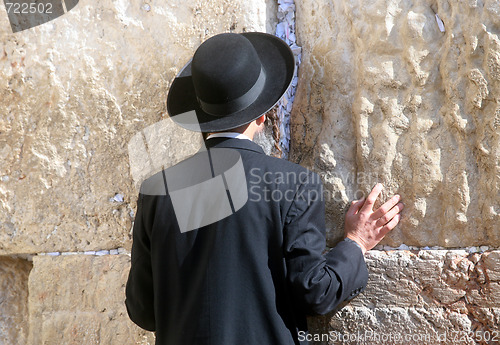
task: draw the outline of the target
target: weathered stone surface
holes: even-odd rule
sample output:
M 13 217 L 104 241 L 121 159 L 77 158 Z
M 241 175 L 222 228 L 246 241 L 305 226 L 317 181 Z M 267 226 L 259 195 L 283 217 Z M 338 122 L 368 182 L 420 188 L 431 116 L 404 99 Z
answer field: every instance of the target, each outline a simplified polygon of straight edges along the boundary
M 339 238 L 343 229 L 343 209 L 349 200 L 365 195 L 377 181 L 386 185 L 384 196 L 400 193 L 406 206 L 401 224 L 385 241 L 392 246 L 406 245 L 457 247 L 486 244 L 500 246 L 500 47 L 498 24 L 500 17 L 500 4 L 495 0 L 459 2 L 437 1 L 363 1 L 359 0 L 341 1 L 297 0 L 297 28 L 299 44 L 303 49 L 303 60 L 299 72 L 299 85 L 292 115 L 291 159 L 321 173 L 327 187 L 328 221 L 333 230 L 330 234 L 330 244 Z M 436 14 L 443 20 L 446 32 L 441 32 L 436 21 Z
M 130 257 L 126 255 L 109 255 L 103 256 L 74 255 L 70 256 L 35 256 L 33 260 L 33 269 L 29 279 L 29 333 L 28 344 L 97 344 L 154 344 L 154 337 L 152 333 L 142 330 L 133 324 L 128 317 L 124 303 L 125 297 L 125 285 L 130 265 Z
M 137 195 L 129 165 L 128 144 L 136 133 L 165 118 L 167 92 L 172 79 L 202 41 L 217 33 L 231 31 L 270 31 L 275 20 L 276 4 L 271 0 L 241 1 L 202 1 L 198 0 L 136 3 L 106 0 L 97 3 L 81 1 L 67 14 L 34 28 L 13 34 L 6 15 L 0 17 L 0 253 L 30 253 L 60 251 L 92 250 L 105 248 L 130 247 L 130 230 Z M 167 157 L 190 154 L 193 147 L 185 144 L 199 141 L 199 135 L 191 134 L 179 139 L 166 140 Z M 111 201 L 116 194 L 123 195 L 123 201 Z
M 499 329 L 500 319 L 500 308 L 478 308 L 470 313 L 462 313 L 439 308 L 432 308 L 428 309 L 416 307 L 407 308 L 393 307 L 372 308 L 360 307 L 346 307 L 328 322 L 324 320 L 315 320 L 311 322 L 311 336 L 317 338 L 310 344 L 319 345 L 341 344 L 364 345 L 383 345 L 392 344 L 430 345 L 439 344 L 445 345 L 468 344 L 497 344 L 500 339 Z
M 21 259 L 15 259 L 7 257 L 0 257 L 0 344 L 25 344 L 27 339 L 28 331 L 27 317 L 28 315 L 28 276 L 31 269 L 32 265 L 29 261 Z
M 404 251 L 369 251 L 366 260 L 370 273 L 369 284 L 364 292 L 336 314 L 310 319 L 311 333 L 329 335 L 328 341 L 337 339 L 341 335 L 352 338 L 344 338 L 346 344 L 475 344 L 481 335 L 500 338 L 500 286 L 498 279 L 500 272 L 499 251 L 470 254 L 460 250 L 435 250 L 414 252 Z M 315 344 L 338 344 L 338 341 L 324 342 L 319 341 Z M 377 337 L 392 337 L 393 341 L 382 338 L 379 341 Z M 399 342 L 396 337 L 402 337 Z
M 499 247 L 500 46 L 498 24 L 500 16 L 498 1 L 469 2 L 425 1 L 297 0 L 297 34 L 303 50 L 298 93 L 292 116 L 292 159 L 321 173 L 328 191 L 329 244 L 333 244 L 343 229 L 343 208 L 349 200 L 363 195 L 378 180 L 387 186 L 386 194 L 401 193 L 407 207 L 402 224 L 387 240 L 386 244 L 459 247 L 484 244 Z M 200 137 L 179 132 L 171 136 L 172 126 L 164 121 L 169 83 L 202 40 L 222 31 L 274 30 L 276 3 L 270 0 L 204 1 L 198 0 L 134 3 L 107 0 L 96 3 L 81 2 L 70 12 L 46 24 L 13 35 L 6 16 L 0 16 L 0 254 L 130 248 L 130 230 L 137 193 L 136 182 L 161 165 L 170 165 L 196 150 Z M 500 251 L 471 254 L 458 251 L 370 252 L 366 258 L 372 275 L 366 292 L 337 314 L 311 320 L 311 334 L 351 334 L 371 332 L 373 338 L 348 340 L 344 344 L 434 344 L 445 334 L 442 344 L 476 344 L 480 332 L 489 332 L 490 340 L 500 325 Z M 153 335 L 136 327 L 128 318 L 124 305 L 124 287 L 130 263 L 127 255 L 69 255 L 56 257 L 35 255 L 33 264 L 21 259 L 0 259 L 0 344 L 153 344 Z M 412 336 L 403 342 L 387 341 L 387 335 Z M 446 32 L 440 32 L 435 17 L 436 12 L 444 22 Z M 260 141 L 271 151 L 269 133 Z M 329 339 L 315 343 L 340 343 Z
M 412 307 L 431 308 L 444 307 L 459 310 L 470 307 L 493 307 L 500 308 L 500 285 L 496 279 L 500 273 L 500 267 L 497 262 L 500 251 L 470 254 L 461 250 L 434 250 L 426 251 L 422 250 L 416 253 L 405 251 L 370 251 L 365 260 L 370 270 L 370 281 L 362 297 L 354 300 L 351 305 L 362 307 Z

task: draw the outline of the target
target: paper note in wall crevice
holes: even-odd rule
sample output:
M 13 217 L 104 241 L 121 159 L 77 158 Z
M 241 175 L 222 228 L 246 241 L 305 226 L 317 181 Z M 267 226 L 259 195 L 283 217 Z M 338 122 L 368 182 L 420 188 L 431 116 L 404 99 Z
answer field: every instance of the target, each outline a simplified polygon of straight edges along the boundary
M 435 14 L 436 21 L 438 25 L 439 29 L 441 32 L 445 32 L 445 27 L 443 22 L 438 15 L 439 14 Z

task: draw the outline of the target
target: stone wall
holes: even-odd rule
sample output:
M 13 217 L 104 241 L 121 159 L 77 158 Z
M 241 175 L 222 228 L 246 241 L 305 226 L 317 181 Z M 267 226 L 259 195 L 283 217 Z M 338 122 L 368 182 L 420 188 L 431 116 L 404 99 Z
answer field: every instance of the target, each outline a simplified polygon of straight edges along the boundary
M 480 343 L 468 333 L 464 343 L 455 341 L 470 331 L 492 332 L 500 328 L 499 252 L 500 242 L 500 164 L 500 71 L 500 5 L 495 0 L 462 2 L 390 0 L 297 0 L 296 42 L 303 48 L 297 93 L 292 115 L 290 159 L 321 173 L 326 187 L 329 246 L 333 246 L 342 235 L 343 215 L 348 201 L 363 195 L 378 181 L 386 185 L 384 197 L 399 192 L 406 205 L 401 225 L 375 250 L 366 255 L 371 277 L 366 292 L 335 315 L 310 319 L 313 334 L 350 335 L 367 331 L 375 336 L 408 334 L 416 337 L 403 343 L 436 344 L 418 336 L 424 333 L 444 337 L 442 344 Z M 137 198 L 136 177 L 129 146 L 139 132 L 146 140 L 156 124 L 165 119 L 166 97 L 171 80 L 202 41 L 218 32 L 275 31 L 277 4 L 272 0 L 133 2 L 104 0 L 97 3 L 83 0 L 66 14 L 39 26 L 13 34 L 5 12 L 0 12 L 0 344 L 154 344 L 154 334 L 140 330 L 128 319 L 123 302 L 124 286 L 130 263 L 131 229 Z M 178 137 L 166 136 L 159 144 L 167 150 L 167 165 L 196 150 L 200 136 L 183 134 Z M 397 344 L 402 342 L 372 339 L 346 341 L 351 344 Z M 314 341 L 318 344 L 339 343 L 331 338 Z M 435 14 L 444 22 L 444 32 L 439 28 Z M 393 252 L 388 246 L 412 249 Z
M 318 337 L 314 344 L 368 344 L 372 345 L 399 344 L 485 344 L 480 340 L 489 340 L 486 344 L 496 344 L 500 339 L 499 327 L 500 323 L 500 251 L 472 254 L 462 250 L 421 250 L 417 251 L 370 251 L 366 257 L 370 273 L 370 279 L 365 292 L 336 314 L 310 319 L 311 335 Z
M 400 193 L 406 204 L 402 225 L 385 241 L 394 247 L 401 245 L 457 247 L 487 244 L 499 246 L 500 242 L 500 126 L 500 42 L 499 37 L 500 3 L 496 0 L 456 2 L 416 0 L 337 1 L 303 0 L 297 3 L 297 34 L 303 53 L 297 96 L 292 117 L 292 159 L 320 172 L 329 189 L 329 209 L 332 240 L 337 239 L 342 229 L 342 217 L 337 217 L 349 200 L 363 196 L 378 181 L 386 186 L 385 196 Z M 440 30 L 436 20 L 436 13 L 444 23 L 444 33 Z
M 337 314 L 310 320 L 318 344 L 455 344 L 498 343 L 500 324 L 498 265 L 500 241 L 500 36 L 500 3 L 496 1 L 356 0 L 343 1 L 297 0 L 297 43 L 302 46 L 302 61 L 296 98 L 291 118 L 291 159 L 320 173 L 326 185 L 327 214 L 329 245 L 333 246 L 343 233 L 343 214 L 350 200 L 362 197 L 379 181 L 386 186 L 382 199 L 398 192 L 406 205 L 400 225 L 390 233 L 381 245 L 366 256 L 371 278 L 365 292 Z M 396 247 L 403 250 L 387 250 Z
M 126 255 L 106 255 L 100 256 L 82 255 L 42 256 L 38 255 L 33 258 L 33 268 L 29 276 L 29 327 L 28 344 L 72 344 L 76 345 L 87 344 L 97 345 L 104 344 L 154 344 L 154 335 L 135 326 L 129 321 L 124 302 L 125 286 L 131 259 Z
M 166 97 L 170 83 L 201 42 L 219 32 L 272 31 L 276 21 L 277 5 L 271 0 L 237 1 L 220 0 L 216 1 L 188 0 L 131 2 L 119 0 L 92 1 L 80 0 L 76 6 L 64 15 L 30 29 L 13 33 L 2 2 L 0 10 L 0 344 L 154 344 L 154 334 L 138 329 L 128 318 L 124 304 L 124 288 L 130 263 L 131 230 L 138 193 L 128 150 L 134 136 L 166 118 Z M 168 135 L 161 144 L 168 152 L 169 163 L 195 151 L 202 136 L 191 134 L 178 138 Z
M 170 1 L 166 4 L 153 3 L 133 4 L 123 1 L 79 2 L 75 8 L 63 16 L 34 28 L 13 34 L 6 16 L 1 15 L 0 30 L 0 136 L 0 204 L 5 211 L 1 213 L 0 253 L 31 253 L 57 251 L 79 251 L 121 247 L 128 241 L 137 192 L 131 181 L 127 146 L 134 134 L 165 117 L 167 92 L 170 82 L 201 42 L 218 32 L 265 30 L 268 15 L 265 1 L 237 2 L 224 0 L 215 2 L 197 1 Z M 123 195 L 123 201 L 109 201 L 117 194 Z M 171 150 L 183 150 L 182 145 L 178 145 Z M 185 136 L 186 143 L 194 140 Z
M 28 333 L 28 278 L 32 265 L 26 260 L 18 258 L 0 257 L 0 344 L 25 344 Z

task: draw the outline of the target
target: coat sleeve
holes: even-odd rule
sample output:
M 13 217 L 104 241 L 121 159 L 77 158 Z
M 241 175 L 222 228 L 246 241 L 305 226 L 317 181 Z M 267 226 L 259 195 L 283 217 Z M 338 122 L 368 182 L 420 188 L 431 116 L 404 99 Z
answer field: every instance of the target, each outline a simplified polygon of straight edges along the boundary
M 310 173 L 308 181 L 300 185 L 285 218 L 284 252 L 287 269 L 287 278 L 294 297 L 308 314 L 325 314 L 336 309 L 342 302 L 350 300 L 364 290 L 368 279 L 368 272 L 361 249 L 355 243 L 348 241 L 342 241 L 329 251 L 323 255 L 326 246 L 325 233 L 325 214 L 322 184 L 317 174 Z
M 154 296 L 152 271 L 149 233 L 145 219 L 146 208 L 143 194 L 139 194 L 137 205 L 137 210 L 133 228 L 133 240 L 131 254 L 131 266 L 126 286 L 126 298 L 125 303 L 129 317 L 136 324 L 140 327 L 149 331 L 155 331 Z

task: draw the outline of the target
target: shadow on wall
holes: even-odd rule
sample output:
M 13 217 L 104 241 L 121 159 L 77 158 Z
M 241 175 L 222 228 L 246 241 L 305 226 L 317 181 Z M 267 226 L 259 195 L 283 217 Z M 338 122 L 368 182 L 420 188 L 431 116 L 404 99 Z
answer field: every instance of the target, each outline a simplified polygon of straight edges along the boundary
M 30 261 L 18 258 L 4 257 L 0 257 L 0 344 L 26 344 L 28 333 L 28 277 L 33 265 Z

